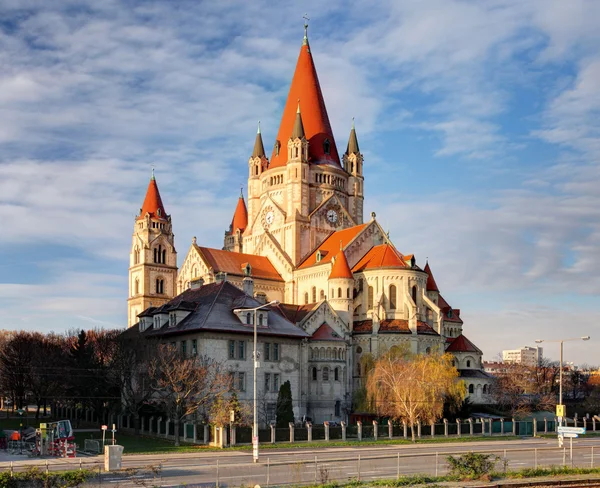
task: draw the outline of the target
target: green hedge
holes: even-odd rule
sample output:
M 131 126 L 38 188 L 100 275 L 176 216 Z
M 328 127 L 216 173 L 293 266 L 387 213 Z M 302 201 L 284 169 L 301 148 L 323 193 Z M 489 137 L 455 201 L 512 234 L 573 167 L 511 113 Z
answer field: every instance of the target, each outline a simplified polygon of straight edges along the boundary
M 0 488 L 38 488 L 79 487 L 89 479 L 93 477 L 95 473 L 89 470 L 84 470 L 53 472 L 46 473 L 37 468 L 31 468 L 26 471 L 20 472 L 15 472 L 11 477 L 11 473 L 6 471 L 0 473 Z

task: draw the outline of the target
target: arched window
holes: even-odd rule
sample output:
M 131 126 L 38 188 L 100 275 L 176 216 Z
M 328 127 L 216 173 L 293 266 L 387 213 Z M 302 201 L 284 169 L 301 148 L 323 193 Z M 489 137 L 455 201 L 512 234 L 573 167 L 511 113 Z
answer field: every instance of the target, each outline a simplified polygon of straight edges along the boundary
M 342 290 L 340 286 L 338 289 L 338 298 L 341 298 L 342 296 Z
M 252 324 L 252 315 L 251 313 L 247 313 L 246 316 L 246 324 Z
M 350 287 L 346 288 L 346 298 L 350 298 L 350 288 L 348 288 Z
M 427 347 L 425 352 L 427 353 L 425 354 L 431 354 L 431 347 Z
M 139 280 L 137 277 L 135 280 L 134 291 L 134 295 L 138 295 L 139 293 Z
M 304 304 L 308 304 L 309 302 L 309 296 L 308 292 L 305 292 L 304 297 Z
M 140 258 L 140 253 L 139 248 L 136 247 L 134 251 L 134 264 L 139 264 Z
M 297 146 L 295 149 L 295 157 L 298 157 L 299 154 L 299 150 Z
M 471 367 L 471 362 L 472 361 L 468 360 L 466 362 L 466 367 L 469 368 Z
M 263 326 L 263 314 L 259 314 L 258 319 L 258 326 Z
M 166 263 L 166 250 L 163 250 L 162 253 L 162 259 L 161 263 L 164 264 Z
M 317 299 L 316 291 L 316 287 L 313 286 L 311 292 L 312 290 L 312 303 L 316 303 Z
M 321 289 L 320 292 L 320 300 L 321 300 L 325 299 L 325 295 L 324 290 Z
M 390 309 L 394 310 L 397 306 L 397 290 L 395 285 L 390 285 L 389 288 L 389 295 Z
M 488 393 L 487 388 L 487 384 L 484 384 L 483 387 L 483 394 L 487 394 Z
M 416 285 L 412 287 L 412 298 L 416 306 L 417 302 L 417 289 Z
M 164 280 L 159 278 L 157 279 L 156 280 L 156 293 L 159 294 L 163 294 L 164 292 Z
M 469 394 L 473 394 L 474 392 L 474 386 L 473 384 L 469 384 L 469 386 L 468 390 Z
M 323 144 L 324 152 L 326 154 L 330 154 L 331 145 L 329 140 L 327 139 L 326 138 Z
M 314 367 L 312 369 L 312 379 L 313 381 L 317 381 L 317 369 L 318 368 Z
M 323 381 L 329 381 L 329 368 L 324 366 L 322 374 L 323 376 Z
M 339 381 L 339 369 L 337 366 L 334 370 L 334 379 L 335 381 Z
M 368 298 L 367 309 L 372 311 L 373 307 L 374 291 L 372 286 L 369 286 L 368 289 Z

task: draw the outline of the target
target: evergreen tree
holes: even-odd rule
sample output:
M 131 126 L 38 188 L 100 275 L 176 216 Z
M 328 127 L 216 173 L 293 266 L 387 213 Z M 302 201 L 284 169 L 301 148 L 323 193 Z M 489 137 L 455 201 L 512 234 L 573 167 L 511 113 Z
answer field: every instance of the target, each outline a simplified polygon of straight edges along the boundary
M 286 428 L 289 424 L 294 422 L 294 417 L 292 399 L 291 385 L 288 380 L 281 385 L 278 395 L 276 410 L 276 424 L 277 428 Z

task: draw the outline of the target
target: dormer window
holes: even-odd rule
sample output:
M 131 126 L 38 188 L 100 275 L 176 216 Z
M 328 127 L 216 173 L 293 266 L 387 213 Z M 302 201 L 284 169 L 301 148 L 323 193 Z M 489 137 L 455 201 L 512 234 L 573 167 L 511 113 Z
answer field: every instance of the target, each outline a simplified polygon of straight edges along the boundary
M 274 145 L 275 155 L 278 156 L 279 156 L 280 150 L 280 142 L 277 140 Z
M 160 327 L 160 318 L 157 314 L 155 317 L 154 315 L 154 327 L 155 329 L 159 329 Z
M 330 154 L 331 144 L 329 140 L 327 139 L 326 138 L 323 144 L 324 152 L 324 153 L 328 155 Z
M 173 327 L 176 325 L 177 321 L 177 317 L 175 312 L 171 312 L 169 318 L 169 327 Z
M 161 210 L 159 207 L 157 210 L 157 215 L 160 217 L 162 215 Z
M 244 276 L 248 276 L 247 277 L 251 276 L 252 270 L 252 268 L 250 264 L 248 262 L 244 268 L 243 267 Z
M 318 250 L 316 254 L 316 262 L 319 263 L 322 259 L 323 256 L 320 250 Z

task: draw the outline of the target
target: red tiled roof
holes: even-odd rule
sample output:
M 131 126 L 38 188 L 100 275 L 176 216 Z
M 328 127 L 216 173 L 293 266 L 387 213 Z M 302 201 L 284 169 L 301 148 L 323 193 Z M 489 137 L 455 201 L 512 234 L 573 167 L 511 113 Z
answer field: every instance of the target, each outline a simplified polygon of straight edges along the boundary
M 321 243 L 308 258 L 305 259 L 298 267 L 298 269 L 302 269 L 307 268 L 316 264 L 321 264 L 326 263 L 331 261 L 333 256 L 340 250 L 340 242 L 342 249 L 344 248 L 369 224 L 367 223 L 334 232 Z M 319 251 L 321 251 L 321 260 L 317 263 L 316 256 Z
M 427 291 L 430 291 L 439 292 L 439 290 L 436 283 L 432 273 L 429 265 L 427 261 L 424 271 L 428 274 L 427 284 L 426 287 Z
M 343 341 L 345 340 L 336 333 L 328 324 L 324 323 L 313 333 L 310 340 L 316 340 L 337 341 Z
M 277 136 L 280 146 L 279 156 L 274 149 L 270 162 L 269 168 L 284 166 L 287 161 L 287 143 L 292 134 L 296 118 L 297 109 L 299 101 L 305 135 L 309 143 L 309 161 L 318 164 L 332 164 L 340 166 L 340 161 L 325 105 L 311 51 L 307 41 L 301 48 L 294 75 L 291 84 Z M 326 139 L 330 142 L 330 154 L 325 154 L 324 143 Z
M 251 276 L 254 278 L 260 278 L 280 281 L 284 281 L 267 257 L 240 253 L 197 246 L 196 247 L 207 263 L 211 267 L 213 272 L 223 272 L 234 275 L 243 275 L 242 269 L 246 264 L 250 264 L 251 268 Z
M 242 233 L 245 230 L 248 224 L 248 215 L 247 210 L 243 196 L 240 195 L 234 215 L 232 220 L 231 229 L 234 234 L 239 228 Z
M 353 268 L 353 272 L 361 271 L 366 269 L 395 267 L 406 268 L 407 266 L 402 255 L 390 244 L 383 244 L 372 247 Z
M 461 334 L 453 340 L 451 344 L 447 347 L 446 352 L 466 352 L 481 353 L 481 351 L 470 341 L 463 335 Z
M 347 260 L 343 251 L 341 250 L 337 255 L 334 261 L 331 272 L 328 279 L 353 279 L 353 275 L 348 264 Z
M 150 217 L 165 220 L 167 220 L 167 215 L 162 202 L 155 178 L 152 176 L 151 180 L 150 180 L 145 198 L 138 217 L 138 220 L 144 218 L 146 214 L 150 214 Z
M 390 333 L 396 333 L 411 334 L 407 319 L 392 319 L 390 320 L 384 320 L 380 322 L 379 332 Z M 365 321 L 354 322 L 353 329 L 354 332 L 372 332 L 372 320 L 365 320 Z M 438 335 L 438 333 L 430 326 L 426 323 L 421 321 L 417 321 L 417 334 L 422 335 Z
M 444 321 L 463 323 L 462 319 L 460 317 L 460 309 L 453 309 L 440 294 L 438 297 L 438 306 L 442 312 Z

